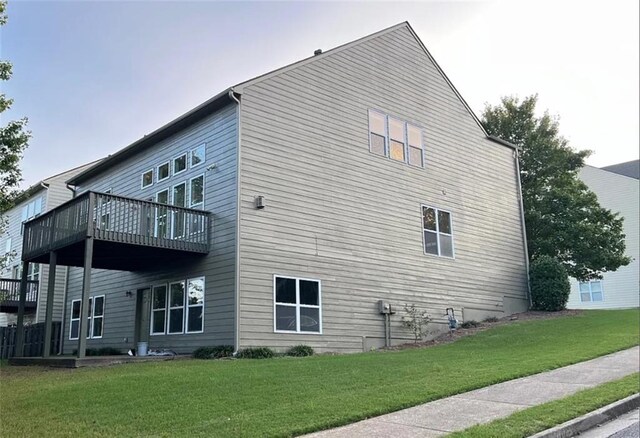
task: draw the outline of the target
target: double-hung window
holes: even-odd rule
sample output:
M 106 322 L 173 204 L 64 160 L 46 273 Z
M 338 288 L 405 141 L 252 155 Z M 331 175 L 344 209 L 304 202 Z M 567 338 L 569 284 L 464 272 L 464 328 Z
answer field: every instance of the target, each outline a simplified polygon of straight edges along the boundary
M 592 280 L 594 281 L 582 282 L 579 283 L 580 296 L 581 302 L 598 302 L 603 301 L 603 294 L 602 281 L 598 280 Z
M 189 279 L 187 287 L 187 304 L 186 327 L 186 333 L 203 332 L 204 305 L 204 277 L 198 277 L 200 278 Z
M 104 322 L 105 300 L 105 296 L 103 295 L 89 298 L 86 339 L 97 339 L 102 338 Z M 77 340 L 79 335 L 79 329 L 81 314 L 81 300 L 72 300 L 69 334 L 69 340 Z
M 375 110 L 369 110 L 369 141 L 370 151 L 375 154 L 383 156 L 418 167 L 424 167 L 424 153 L 422 129 L 417 126 L 395 117 L 390 116 Z
M 168 334 L 178 334 L 183 333 L 184 319 L 185 286 L 184 281 L 169 283 L 169 297 Z
M 313 333 L 321 333 L 321 289 L 319 280 L 297 278 L 280 276 L 274 276 L 274 332 Z
M 151 325 L 151 334 L 165 334 L 167 294 L 167 286 L 163 284 L 163 285 L 154 286 L 152 290 L 152 302 Z
M 454 250 L 452 221 L 450 212 L 430 207 L 422 206 L 424 249 L 425 253 L 445 257 L 454 258 Z

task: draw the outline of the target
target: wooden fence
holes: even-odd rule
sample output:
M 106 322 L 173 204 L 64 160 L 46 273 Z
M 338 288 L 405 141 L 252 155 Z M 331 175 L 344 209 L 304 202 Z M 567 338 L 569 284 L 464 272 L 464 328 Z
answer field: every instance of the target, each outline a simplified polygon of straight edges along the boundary
M 25 341 L 22 357 L 37 357 L 43 355 L 44 345 L 45 323 L 39 323 L 30 325 L 24 327 L 24 337 Z M 16 341 L 17 327 L 13 326 L 11 327 L 0 327 L 0 359 L 5 359 L 16 356 Z M 57 354 L 60 348 L 61 322 L 55 320 L 52 324 L 51 350 L 50 354 Z

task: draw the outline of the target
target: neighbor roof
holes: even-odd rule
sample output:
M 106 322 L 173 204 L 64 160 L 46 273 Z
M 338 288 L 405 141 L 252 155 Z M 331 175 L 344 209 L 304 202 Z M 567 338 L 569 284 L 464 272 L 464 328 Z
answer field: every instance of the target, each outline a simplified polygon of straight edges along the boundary
M 163 140 L 231 103 L 235 101 L 235 97 L 240 97 L 242 92 L 245 87 L 278 74 L 325 57 L 399 28 L 406 27 L 411 33 L 431 60 L 445 80 L 476 122 L 486 137 L 490 140 L 511 148 L 518 148 L 512 144 L 493 136 L 489 136 L 480 121 L 440 67 L 407 21 L 390 27 L 353 41 L 269 72 L 242 82 L 226 89 L 217 95 L 190 111 L 177 118 L 115 153 L 106 157 L 94 166 L 80 173 L 67 182 L 72 185 L 76 185 L 98 174 L 115 164 Z
M 636 179 L 640 179 L 640 160 L 633 160 L 631 161 L 625 162 L 613 165 L 602 167 L 601 169 L 614 173 Z

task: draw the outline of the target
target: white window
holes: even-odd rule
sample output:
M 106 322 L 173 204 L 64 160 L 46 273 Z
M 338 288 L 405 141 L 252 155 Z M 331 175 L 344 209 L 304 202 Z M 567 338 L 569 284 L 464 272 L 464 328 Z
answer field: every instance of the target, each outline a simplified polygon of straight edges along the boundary
M 321 333 L 321 286 L 319 280 L 279 276 L 274 276 L 274 332 L 310 333 Z
M 34 263 L 30 263 L 28 268 L 27 279 L 27 280 L 32 281 L 39 281 L 40 277 L 40 264 Z
M 369 141 L 370 151 L 375 154 L 385 156 L 394 160 L 407 163 L 413 166 L 424 167 L 424 157 L 423 138 L 422 131 L 419 127 L 397 118 L 389 116 L 376 110 L 369 110 Z
M 173 174 L 175 175 L 180 173 L 186 170 L 187 166 L 187 155 L 186 153 L 184 154 L 179 156 L 173 159 Z
M 180 238 L 185 236 L 186 223 L 186 214 L 181 211 L 174 211 L 172 214 L 172 238 Z M 173 205 L 180 207 L 186 207 L 186 182 L 173 186 L 173 196 L 172 194 Z
M 594 280 L 587 282 L 580 282 L 579 285 L 581 302 L 598 302 L 603 301 L 604 297 L 603 296 L 602 280 Z
M 451 213 L 447 211 L 425 206 L 422 207 L 424 249 L 425 253 L 445 257 L 454 258 L 454 249 L 452 223 Z
M 202 333 L 204 329 L 204 316 L 205 282 L 204 276 L 154 286 L 152 292 L 151 329 L 151 335 L 190 333 Z
M 97 339 L 102 338 L 103 334 L 105 303 L 105 297 L 103 294 L 102 296 L 89 297 L 89 304 L 87 324 L 87 331 L 86 335 L 87 339 Z M 69 338 L 71 340 L 77 340 L 79 335 L 79 329 L 81 314 L 81 300 L 73 300 L 71 307 Z
M 153 175 L 154 173 L 153 169 L 152 169 L 143 173 L 141 177 L 141 187 L 144 188 L 153 185 L 154 179 Z
M 190 162 L 191 168 L 201 164 L 205 162 L 206 156 L 205 157 L 206 151 L 206 144 L 204 143 L 190 151 Z
M 167 162 L 162 164 L 157 167 L 157 181 L 159 182 L 169 178 L 170 174 L 170 164 L 171 163 Z
M 5 244 L 5 254 L 10 253 L 12 248 L 12 240 L 10 236 L 6 241 Z
M 27 204 L 23 206 L 21 217 L 22 222 L 25 222 L 36 217 L 42 213 L 42 198 L 38 197 Z
M 167 293 L 167 285 L 161 285 L 153 287 L 151 323 L 151 335 L 160 334 L 165 334 L 166 315 Z
M 192 207 L 202 206 L 204 201 L 204 174 L 199 176 L 191 179 L 190 182 L 190 191 L 189 206 Z
M 155 236 L 155 237 L 162 238 L 168 238 L 168 207 L 158 206 L 156 208 Z M 156 194 L 156 202 L 160 204 L 169 205 L 169 189 L 164 189 L 166 190 L 161 191 Z

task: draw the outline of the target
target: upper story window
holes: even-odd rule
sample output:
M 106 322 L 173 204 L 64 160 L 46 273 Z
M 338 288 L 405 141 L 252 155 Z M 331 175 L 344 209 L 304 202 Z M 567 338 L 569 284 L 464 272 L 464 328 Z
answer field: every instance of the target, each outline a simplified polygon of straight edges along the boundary
M 204 162 L 206 158 L 205 154 L 206 154 L 205 148 L 206 144 L 204 143 L 190 151 L 190 163 L 191 167 L 194 167 Z
M 424 167 L 424 155 L 422 134 L 422 130 L 418 127 L 409 123 L 399 119 L 374 110 L 369 110 L 370 151 L 375 154 L 385 156 L 397 161 L 404 162 L 413 166 Z
M 173 159 L 173 174 L 175 175 L 180 173 L 186 170 L 187 166 L 187 155 L 186 153 L 184 154 L 179 156 Z
M 274 276 L 274 332 L 315 333 L 321 333 L 321 294 L 320 281 L 316 280 L 287 277 Z
M 454 251 L 452 221 L 450 212 L 430 207 L 424 206 L 422 208 L 423 222 L 424 248 L 425 254 L 430 254 L 438 256 L 454 258 Z
M 35 217 L 36 217 L 42 213 L 42 198 L 38 197 L 23 206 L 22 212 L 21 216 L 22 222 L 25 222 Z
M 153 185 L 153 176 L 154 172 L 153 169 L 152 169 L 143 173 L 141 177 L 141 187 L 144 188 Z
M 602 283 L 599 279 L 587 282 L 580 282 L 579 285 L 581 302 L 596 302 L 603 301 L 603 294 Z
M 199 176 L 191 179 L 190 182 L 190 201 L 189 206 L 194 207 L 202 205 L 204 201 L 204 174 Z
M 167 162 L 162 164 L 157 167 L 157 181 L 159 182 L 169 178 L 170 174 L 170 166 L 169 162 Z

